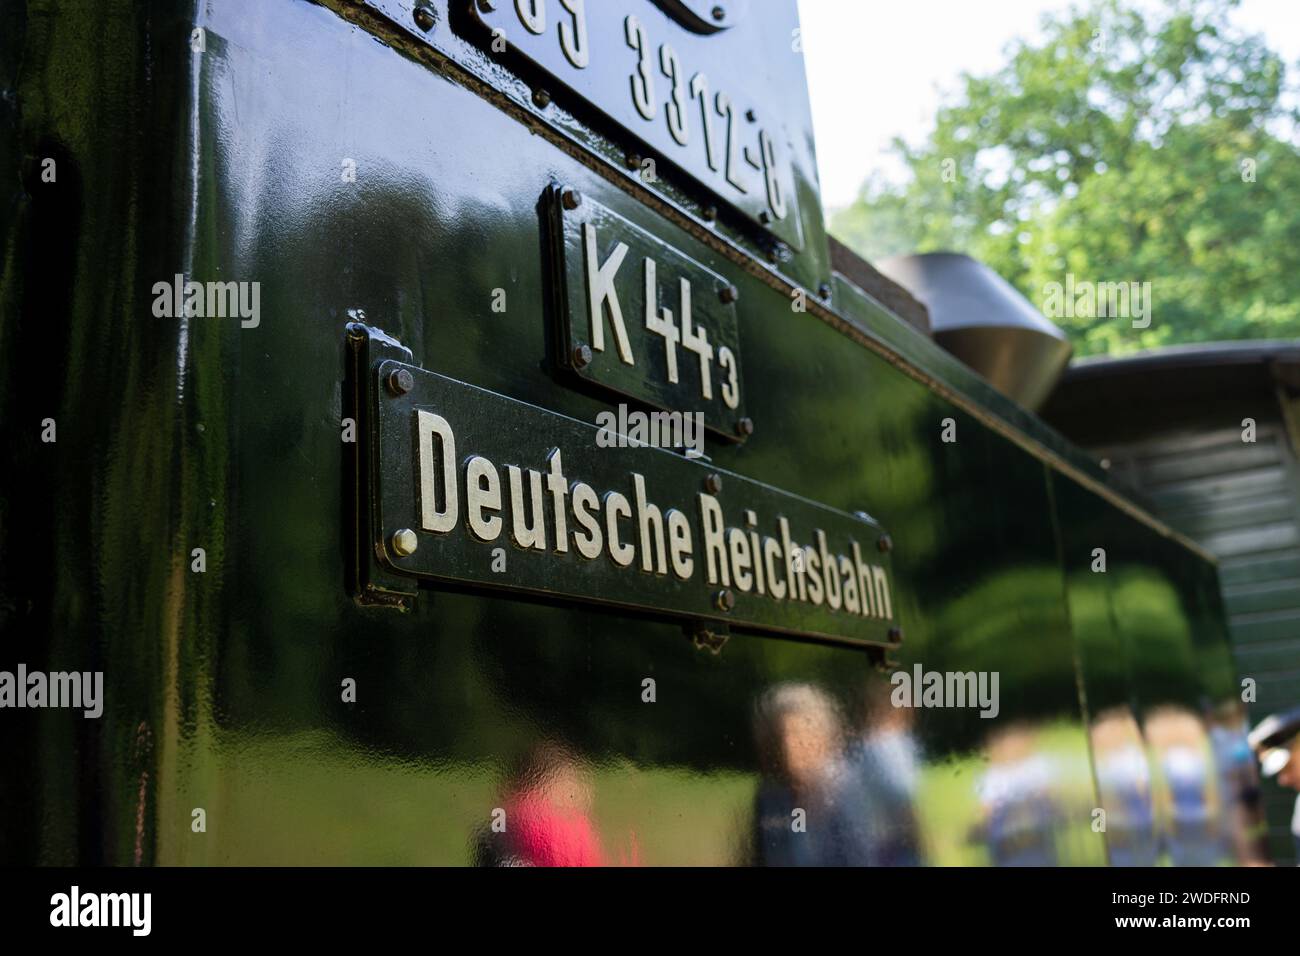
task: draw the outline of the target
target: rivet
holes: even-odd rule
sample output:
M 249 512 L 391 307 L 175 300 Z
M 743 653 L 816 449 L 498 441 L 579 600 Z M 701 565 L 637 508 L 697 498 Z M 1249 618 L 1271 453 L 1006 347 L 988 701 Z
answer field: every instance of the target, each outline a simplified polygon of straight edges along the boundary
M 735 595 L 730 589 L 724 588 L 715 593 L 714 598 L 715 607 L 724 612 L 729 612 L 735 608 Z
M 737 434 L 744 437 L 752 435 L 754 431 L 754 423 L 752 419 L 748 417 L 742 417 L 737 421 L 735 426 Z
M 722 303 L 729 304 L 737 302 L 739 294 L 737 287 L 733 284 L 728 285 L 719 290 L 719 297 Z
M 711 15 L 714 20 L 719 22 L 725 19 L 726 14 L 725 9 L 721 6 L 714 6 L 711 11 Z
M 419 29 L 425 32 L 430 31 L 435 24 L 435 18 L 433 10 L 425 3 L 421 3 L 414 8 L 413 13 L 413 17 L 416 24 Z
M 537 107 L 541 108 L 545 108 L 551 103 L 551 95 L 546 89 L 538 88 L 532 93 L 532 100 Z
M 877 544 L 878 550 L 883 553 L 891 551 L 893 546 L 892 539 L 888 533 L 880 535 Z
M 576 210 L 582 203 L 582 194 L 577 190 L 571 187 L 567 187 L 562 190 L 561 198 L 564 208 L 570 210 Z
M 412 529 L 403 528 L 394 532 L 391 538 L 392 551 L 400 557 L 406 557 L 414 554 L 418 548 L 418 537 Z
M 716 495 L 721 491 L 722 485 L 721 476 L 715 473 L 711 473 L 705 477 L 704 485 L 705 489 L 708 493 Z
M 584 343 L 579 343 L 573 350 L 571 357 L 572 363 L 574 367 L 579 369 L 584 368 L 591 363 L 593 356 L 592 350 L 588 344 Z
M 391 392 L 395 395 L 402 395 L 411 391 L 414 386 L 414 380 L 410 371 L 404 368 L 399 368 L 392 371 L 388 377 L 388 386 Z

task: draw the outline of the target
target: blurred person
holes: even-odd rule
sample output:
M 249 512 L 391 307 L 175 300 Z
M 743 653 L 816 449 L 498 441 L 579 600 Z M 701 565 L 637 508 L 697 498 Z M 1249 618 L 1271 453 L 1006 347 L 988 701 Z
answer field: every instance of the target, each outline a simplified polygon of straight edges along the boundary
M 1261 772 L 1264 777 L 1276 777 L 1278 785 L 1300 791 L 1300 707 L 1266 717 L 1249 735 L 1249 742 L 1259 759 Z M 1292 815 L 1291 830 L 1298 860 L 1300 858 L 1300 797 L 1298 797 Z
M 501 800 L 505 827 L 503 832 L 479 833 L 476 858 L 480 865 L 501 866 L 581 867 L 606 865 L 598 836 L 590 817 L 592 797 L 586 773 L 581 764 L 565 746 L 555 741 L 544 741 L 531 748 L 517 764 L 507 779 Z
M 1099 798 L 1106 815 L 1106 845 L 1111 866 L 1152 866 L 1159 856 L 1152 800 L 1151 775 L 1140 730 L 1131 711 L 1122 706 L 1100 713 L 1093 723 L 1090 734 Z
M 1266 831 L 1259 774 L 1249 736 L 1249 726 L 1244 706 L 1234 698 L 1229 698 L 1216 707 L 1207 703 L 1204 709 L 1219 785 L 1223 838 L 1226 850 L 1236 862 L 1245 865 L 1267 865 Z
M 756 703 L 754 727 L 763 775 L 755 800 L 753 862 L 768 866 L 858 866 L 872 864 L 867 832 L 868 806 L 844 755 L 843 723 L 834 701 L 821 690 L 807 683 L 782 683 L 766 690 Z
M 884 682 L 875 682 L 867 689 L 865 718 L 861 735 L 849 748 L 849 760 L 856 771 L 869 808 L 868 832 L 874 864 L 884 866 L 916 866 L 922 863 L 921 832 L 914 805 L 918 784 L 920 761 L 919 747 L 912 729 L 913 708 L 893 706 L 890 686 Z
M 1054 828 L 1061 816 L 1053 789 L 1054 771 L 1051 759 L 1037 749 L 1034 731 L 1029 726 L 1013 725 L 995 734 L 987 744 L 990 766 L 975 786 L 985 814 L 978 834 L 986 841 L 994 866 L 1055 866 L 1058 862 Z
M 1216 773 L 1212 761 L 1209 738 L 1200 718 L 1185 708 L 1169 706 L 1156 709 L 1146 718 L 1146 734 L 1160 778 L 1160 799 L 1163 841 L 1173 866 L 1213 866 L 1225 861 L 1225 851 L 1221 835 Z

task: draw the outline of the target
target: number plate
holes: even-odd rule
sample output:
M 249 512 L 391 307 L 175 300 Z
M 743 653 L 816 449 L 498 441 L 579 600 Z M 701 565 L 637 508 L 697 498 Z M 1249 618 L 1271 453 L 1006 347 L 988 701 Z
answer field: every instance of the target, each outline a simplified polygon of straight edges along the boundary
M 687 25 L 702 18 L 680 3 L 665 4 L 674 16 L 644 1 L 616 3 L 608 0 L 495 0 L 491 3 L 469 3 L 470 37 L 495 56 L 510 50 L 584 99 L 728 203 L 799 251 L 804 243 L 798 211 L 788 129 L 765 105 L 781 101 L 786 92 L 771 89 L 788 71 L 773 63 L 755 63 L 759 49 L 752 49 L 741 76 L 734 70 L 719 73 L 721 46 L 729 23 L 725 17 L 710 32 L 688 30 Z M 794 41 L 784 38 L 779 56 L 795 58 Z M 753 81 L 768 104 L 745 89 Z M 643 166 L 642 175 L 654 175 L 653 166 Z
M 734 288 L 726 279 L 596 201 L 558 188 L 550 198 L 558 233 L 560 292 L 561 355 L 565 364 L 584 379 L 669 412 L 699 413 L 706 428 L 735 441 L 741 438 L 745 391 L 740 366 L 740 349 Z
M 379 360 L 369 373 L 374 431 L 368 437 L 375 474 L 374 555 L 395 576 L 535 593 L 630 608 L 663 616 L 710 620 L 745 628 L 860 644 L 889 644 L 894 613 L 888 555 L 877 548 L 882 529 L 865 516 L 854 516 L 667 451 L 648 447 L 601 448 L 596 427 L 394 360 Z

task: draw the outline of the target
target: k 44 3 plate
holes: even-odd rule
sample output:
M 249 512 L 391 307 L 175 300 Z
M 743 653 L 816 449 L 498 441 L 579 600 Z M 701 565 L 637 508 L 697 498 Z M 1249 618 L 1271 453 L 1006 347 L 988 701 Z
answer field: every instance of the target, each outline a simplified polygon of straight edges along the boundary
M 745 414 L 735 287 L 725 278 L 597 202 L 571 189 L 557 187 L 550 200 L 558 258 L 560 346 L 563 363 L 584 379 L 675 414 L 698 415 L 706 428 L 733 440 L 743 439 L 751 426 Z

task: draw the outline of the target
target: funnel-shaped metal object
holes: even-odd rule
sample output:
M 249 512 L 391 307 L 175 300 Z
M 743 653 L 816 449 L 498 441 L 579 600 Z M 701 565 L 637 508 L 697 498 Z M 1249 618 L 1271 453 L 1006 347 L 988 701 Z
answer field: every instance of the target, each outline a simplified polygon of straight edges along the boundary
M 934 341 L 986 378 L 999 391 L 1031 410 L 1036 410 L 1050 393 L 1067 365 L 1072 349 L 1063 332 L 1039 312 L 1022 294 L 987 266 L 966 255 L 953 253 L 931 253 L 896 257 L 876 264 L 880 271 L 903 286 L 928 307 Z

